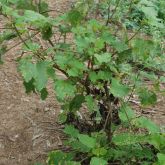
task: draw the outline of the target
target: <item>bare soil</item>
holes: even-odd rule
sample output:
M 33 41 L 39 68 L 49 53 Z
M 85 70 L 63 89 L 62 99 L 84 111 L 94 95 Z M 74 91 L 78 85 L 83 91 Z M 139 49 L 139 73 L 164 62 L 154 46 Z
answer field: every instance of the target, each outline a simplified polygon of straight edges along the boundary
M 41 101 L 39 95 L 33 94 L 27 95 L 24 88 L 22 83 L 22 79 L 20 75 L 17 71 L 17 66 L 16 59 L 19 55 L 18 51 L 20 47 L 17 47 L 6 54 L 4 58 L 4 64 L 0 66 L 0 165 L 32 165 L 36 162 L 45 162 L 47 154 L 50 150 L 56 149 L 62 145 L 62 141 L 61 126 L 57 124 L 57 118 L 60 108 L 51 87 L 51 82 L 49 85 L 49 96 L 45 101 Z M 165 102 L 164 98 L 161 98 L 157 107 L 153 107 L 149 110 L 149 114 L 160 126 L 165 125 Z M 68 6 L 70 5 L 70 1 L 64 0 L 49 0 L 50 6 L 51 8 L 63 11 L 67 10 Z M 11 45 L 16 43 L 8 43 Z

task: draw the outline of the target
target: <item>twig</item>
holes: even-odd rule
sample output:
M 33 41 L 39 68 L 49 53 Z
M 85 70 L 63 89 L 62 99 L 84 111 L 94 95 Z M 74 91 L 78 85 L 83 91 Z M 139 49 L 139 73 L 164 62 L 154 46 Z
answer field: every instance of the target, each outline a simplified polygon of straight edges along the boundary
M 134 130 L 132 124 L 131 125 L 131 120 L 130 120 L 127 112 L 126 111 L 125 107 L 123 107 L 123 109 L 127 119 L 130 126 L 132 132 Z
M 112 123 L 112 110 L 111 103 L 109 99 L 109 90 L 108 92 L 107 81 L 104 85 L 105 92 L 106 96 L 107 100 L 106 98 L 106 102 L 108 109 L 108 115 L 107 115 L 103 129 L 105 130 L 107 129 L 107 125 L 108 125 L 108 129 L 110 129 L 106 131 L 109 131 L 107 132 L 109 141 L 111 142 L 112 136 L 112 129 L 111 131 L 112 127 L 111 129 Z
M 125 42 L 128 43 L 130 41 L 138 34 L 142 27 L 140 27 L 128 40 Z M 117 54 L 117 51 L 115 51 L 112 55 L 112 57 Z
M 127 43 L 131 40 L 138 34 L 142 27 L 140 27 L 128 40 L 125 42 Z
M 14 29 L 20 39 L 25 46 L 29 49 L 30 48 L 26 42 L 22 37 L 19 31 L 13 22 Z
M 48 39 L 49 44 L 53 47 L 54 47 L 54 43 L 50 40 L 52 39 Z
M 108 25 L 110 18 L 110 6 L 111 2 L 110 0 L 108 7 L 108 17 L 106 23 L 106 27 Z
M 11 47 L 5 51 L 5 53 L 9 52 L 9 51 L 18 46 L 23 42 L 21 41 Z M 29 37 L 23 40 L 25 41 L 25 42 L 30 39 L 37 35 L 39 32 L 36 33 L 30 37 Z
M 51 9 L 46 11 L 40 12 L 40 14 L 43 14 L 51 12 L 57 12 L 63 14 L 65 13 L 59 10 Z
M 108 19 L 111 20 L 112 20 L 113 17 L 116 12 L 117 9 L 120 3 L 120 0 L 118 0 L 118 1 L 114 10 L 110 18 Z

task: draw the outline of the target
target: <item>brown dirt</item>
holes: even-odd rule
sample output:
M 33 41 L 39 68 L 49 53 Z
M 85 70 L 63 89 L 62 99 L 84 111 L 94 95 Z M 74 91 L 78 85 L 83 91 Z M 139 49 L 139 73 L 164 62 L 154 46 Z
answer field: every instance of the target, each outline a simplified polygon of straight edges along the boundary
M 57 116 L 60 108 L 51 89 L 51 84 L 49 84 L 49 98 L 45 101 L 41 101 L 39 95 L 33 94 L 27 95 L 24 88 L 22 83 L 22 79 L 20 75 L 17 71 L 17 65 L 15 60 L 20 53 L 17 53 L 19 48 L 15 48 L 15 49 L 7 53 L 4 59 L 5 63 L 2 65 L 0 65 L 0 165 L 31 165 L 38 161 L 45 160 L 47 155 L 48 151 L 55 149 L 62 145 L 61 136 L 60 131 L 61 131 L 60 127 L 57 123 Z M 162 99 L 160 103 L 157 107 L 153 108 L 155 113 L 154 113 L 153 117 L 157 123 L 165 125 L 165 101 Z M 51 8 L 60 10 L 64 11 L 68 8 L 70 0 L 49 0 Z M 14 43 L 10 43 L 11 46 Z

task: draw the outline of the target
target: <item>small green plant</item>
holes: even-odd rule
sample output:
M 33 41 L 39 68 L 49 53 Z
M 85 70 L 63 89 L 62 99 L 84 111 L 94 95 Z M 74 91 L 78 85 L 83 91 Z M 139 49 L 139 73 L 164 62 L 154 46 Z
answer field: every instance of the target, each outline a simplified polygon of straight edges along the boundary
M 43 100 L 48 96 L 47 83 L 50 78 L 53 83 L 55 92 L 58 100 L 61 104 L 62 113 L 59 116 L 59 122 L 66 124 L 64 132 L 69 138 L 64 144 L 69 147 L 69 153 L 61 151 L 53 151 L 49 153 L 47 163 L 50 165 L 71 165 L 88 164 L 92 165 L 123 164 L 157 164 L 163 165 L 165 162 L 165 136 L 155 124 L 147 118 L 142 116 L 138 116 L 134 111 L 130 101 L 135 96 L 140 102 L 138 106 L 143 109 L 148 106 L 153 106 L 157 101 L 157 95 L 165 92 L 161 89 L 160 84 L 165 81 L 164 73 L 165 69 L 165 65 L 164 46 L 163 47 L 165 21 L 163 13 L 164 5 L 163 1 L 135 0 L 128 1 L 114 0 L 104 0 L 99 2 L 92 0 L 81 0 L 74 4 L 69 11 L 55 18 L 49 16 L 49 12 L 48 5 L 43 1 L 36 2 L 23 0 L 0 0 L 0 13 L 7 22 L 3 32 L 0 36 L 0 57 L 14 47 L 6 47 L 6 40 L 10 40 L 14 38 L 18 38 L 22 47 L 22 52 L 18 60 L 18 70 L 22 75 L 27 93 L 32 92 L 38 92 Z M 149 87 L 146 83 L 146 80 L 152 81 L 153 85 Z M 59 77 L 59 73 L 63 75 Z

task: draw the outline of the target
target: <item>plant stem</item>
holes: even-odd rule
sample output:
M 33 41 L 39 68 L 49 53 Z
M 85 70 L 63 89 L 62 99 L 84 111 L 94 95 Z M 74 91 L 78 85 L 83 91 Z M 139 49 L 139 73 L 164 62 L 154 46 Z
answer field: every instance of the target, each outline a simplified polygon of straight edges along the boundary
M 120 3 L 120 0 L 118 0 L 114 10 L 110 18 L 109 17 L 109 21 L 112 20 L 113 17 L 116 12 L 118 7 Z
M 13 22 L 14 29 L 20 39 L 25 46 L 29 49 L 29 47 L 25 40 L 23 39 L 19 31 Z
M 108 17 L 106 22 L 106 26 L 108 26 L 109 21 L 110 17 L 110 6 L 111 2 L 109 2 L 108 7 Z
M 22 42 L 21 40 L 20 42 L 19 42 L 8 49 L 7 49 L 5 53 L 9 52 L 9 51 L 18 46 L 23 43 Z M 22 40 L 26 41 L 25 42 L 30 39 L 36 36 L 39 32 L 36 32 L 36 33 L 32 35 L 32 36 Z
M 107 83 L 105 83 L 104 86 L 106 97 L 106 98 L 105 102 L 108 108 L 108 114 L 105 121 L 104 128 L 103 128 L 107 134 L 107 136 L 110 143 L 112 139 L 112 127 L 111 129 L 112 125 L 112 110 L 111 103 L 109 99 L 109 91 L 107 85 Z

